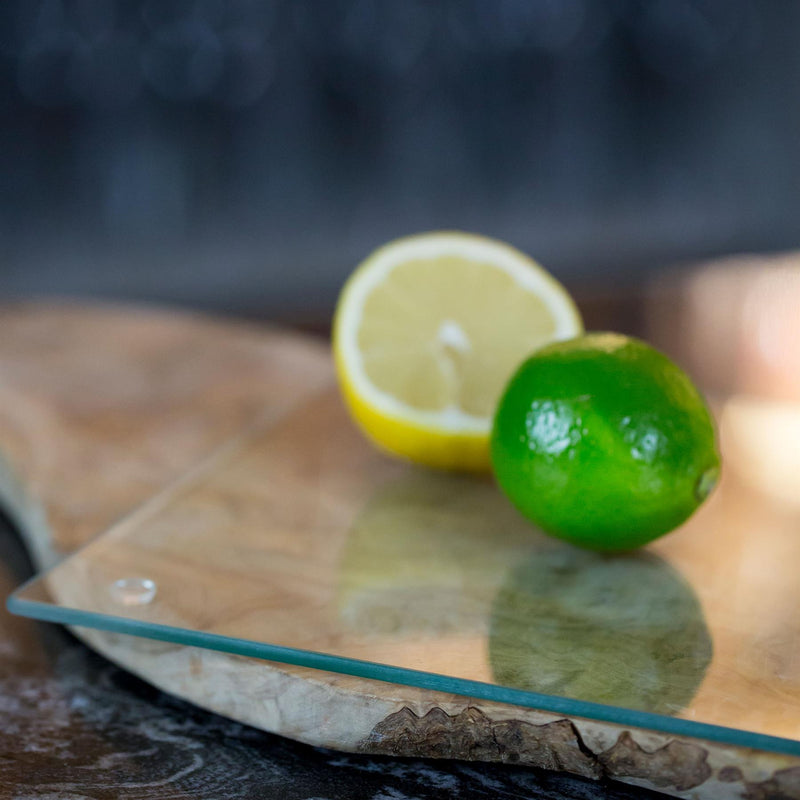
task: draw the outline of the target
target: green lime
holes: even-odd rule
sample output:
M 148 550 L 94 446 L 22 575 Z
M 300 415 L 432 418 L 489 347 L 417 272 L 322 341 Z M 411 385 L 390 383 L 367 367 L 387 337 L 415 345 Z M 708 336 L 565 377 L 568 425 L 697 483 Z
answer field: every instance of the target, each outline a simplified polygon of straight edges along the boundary
M 592 333 L 548 346 L 534 353 L 513 375 L 497 407 L 491 438 L 491 459 L 498 484 L 522 513 L 548 533 L 580 546 L 603 551 L 622 551 L 636 548 L 677 527 L 699 507 L 716 483 L 720 463 L 712 418 L 702 397 L 687 375 L 664 355 L 640 340 L 613 333 Z

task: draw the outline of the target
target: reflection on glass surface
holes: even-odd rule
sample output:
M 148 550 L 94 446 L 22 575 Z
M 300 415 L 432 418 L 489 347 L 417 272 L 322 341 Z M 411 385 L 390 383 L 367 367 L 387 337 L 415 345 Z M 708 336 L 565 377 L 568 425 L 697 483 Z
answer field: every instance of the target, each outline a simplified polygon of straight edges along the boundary
M 651 553 L 616 557 L 596 555 L 548 538 L 525 521 L 489 481 L 412 470 L 377 490 L 359 513 L 349 533 L 340 565 L 338 611 L 348 629 L 372 640 L 376 651 L 401 638 L 409 647 L 429 639 L 428 649 L 463 651 L 463 644 L 471 640 L 479 652 L 487 636 L 490 669 L 483 677 L 504 686 L 663 713 L 676 713 L 691 700 L 711 659 L 712 644 L 698 600 L 690 586 L 671 565 Z
M 357 516 L 347 538 L 340 567 L 339 612 L 347 627 L 364 635 L 412 633 L 438 636 L 488 632 L 490 613 L 494 597 L 516 562 L 545 545 L 545 537 L 524 520 L 489 481 L 412 470 L 376 491 Z
M 509 574 L 495 600 L 488 648 L 495 678 L 499 684 L 568 697 L 670 714 L 680 711 L 692 699 L 711 660 L 712 645 L 699 602 L 691 587 L 668 563 L 648 553 L 622 556 L 599 555 L 564 546 L 533 554 Z

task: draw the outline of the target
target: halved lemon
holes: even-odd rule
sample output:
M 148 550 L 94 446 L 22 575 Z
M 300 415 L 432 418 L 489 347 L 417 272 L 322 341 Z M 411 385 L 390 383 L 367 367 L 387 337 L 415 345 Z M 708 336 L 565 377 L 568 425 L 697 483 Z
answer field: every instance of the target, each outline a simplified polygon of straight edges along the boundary
M 531 352 L 552 341 L 573 337 L 583 331 L 579 312 L 564 287 L 532 259 L 507 244 L 476 235 L 457 232 L 433 232 L 396 240 L 375 251 L 356 269 L 341 291 L 334 318 L 333 348 L 340 387 L 352 415 L 369 439 L 386 452 L 427 466 L 481 472 L 489 468 L 489 435 L 496 404 L 511 374 Z

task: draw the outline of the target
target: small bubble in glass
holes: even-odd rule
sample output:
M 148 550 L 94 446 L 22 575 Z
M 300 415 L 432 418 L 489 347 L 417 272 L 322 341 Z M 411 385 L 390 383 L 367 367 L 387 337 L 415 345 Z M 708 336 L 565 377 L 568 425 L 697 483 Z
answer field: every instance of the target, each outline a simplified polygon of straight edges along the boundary
M 119 579 L 111 585 L 110 590 L 113 599 L 121 605 L 130 607 L 147 605 L 155 598 L 157 590 L 155 582 L 146 578 L 132 577 Z

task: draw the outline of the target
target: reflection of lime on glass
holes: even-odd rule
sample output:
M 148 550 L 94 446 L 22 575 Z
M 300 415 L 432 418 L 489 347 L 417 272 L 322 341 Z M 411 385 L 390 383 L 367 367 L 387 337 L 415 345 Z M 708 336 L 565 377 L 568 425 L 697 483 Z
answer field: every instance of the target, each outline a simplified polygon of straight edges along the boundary
M 495 597 L 489 640 L 489 653 L 495 680 L 501 685 L 659 713 L 675 713 L 688 704 L 699 687 L 712 657 L 712 644 L 699 602 L 688 583 L 667 563 L 649 553 L 608 556 L 556 544 L 552 550 L 538 552 L 518 564 Z
M 618 551 L 638 547 L 682 524 L 697 508 L 713 488 L 720 468 L 712 419 L 703 399 L 686 374 L 665 356 L 643 342 L 622 335 L 598 333 L 552 344 L 536 352 L 518 369 L 503 394 L 496 413 L 491 444 L 492 463 L 500 487 L 527 517 L 551 534 L 579 545 L 597 550 Z
M 465 233 L 430 233 L 394 241 L 377 250 L 358 267 L 341 292 L 334 320 L 334 351 L 339 381 L 351 413 L 366 435 L 384 450 L 428 466 L 481 471 L 489 467 L 488 438 L 497 401 L 510 375 L 531 351 L 549 342 L 574 336 L 583 329 L 575 304 L 561 285 L 534 261 L 505 243 Z

